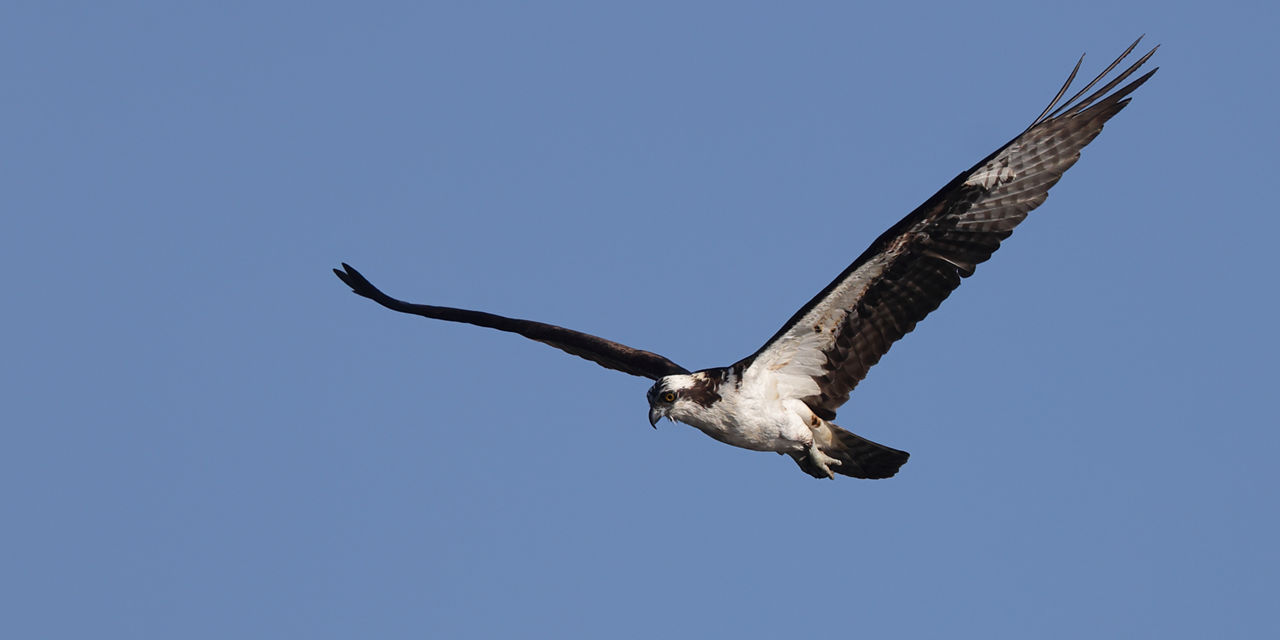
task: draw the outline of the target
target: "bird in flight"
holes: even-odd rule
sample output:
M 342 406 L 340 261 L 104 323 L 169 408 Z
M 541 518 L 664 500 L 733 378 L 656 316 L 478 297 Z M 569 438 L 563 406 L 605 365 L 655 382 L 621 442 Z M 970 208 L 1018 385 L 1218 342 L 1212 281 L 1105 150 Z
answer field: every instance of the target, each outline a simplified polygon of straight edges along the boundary
M 649 422 L 654 426 L 663 417 L 692 426 L 728 445 L 789 455 L 804 472 L 816 478 L 834 478 L 835 474 L 870 479 L 893 477 L 910 454 L 866 439 L 831 423 L 853 389 L 898 339 L 906 335 L 991 255 L 1079 157 L 1080 152 L 1130 100 L 1129 95 L 1156 73 L 1154 68 L 1116 90 L 1156 52 L 1154 48 L 1090 94 L 1137 46 L 1141 37 L 1089 84 L 1062 102 L 1083 61 L 1081 57 L 1057 95 L 1026 130 L 958 176 L 876 239 L 856 260 L 799 310 L 755 352 L 731 365 L 691 372 L 664 356 L 563 327 L 465 309 L 409 303 L 385 295 L 349 264 L 333 272 L 356 293 L 395 311 L 515 333 L 624 373 L 655 380 L 647 392 Z

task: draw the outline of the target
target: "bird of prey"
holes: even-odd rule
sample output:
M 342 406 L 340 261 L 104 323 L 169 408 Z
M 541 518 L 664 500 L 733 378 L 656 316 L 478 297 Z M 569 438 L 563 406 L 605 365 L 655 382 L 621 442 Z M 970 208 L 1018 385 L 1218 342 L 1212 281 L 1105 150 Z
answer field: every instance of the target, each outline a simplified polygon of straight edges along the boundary
M 1154 48 L 1092 93 L 1088 93 L 1134 51 L 1141 37 L 1084 88 L 1062 102 L 1083 61 L 1083 56 L 1049 105 L 1024 131 L 958 176 L 876 239 L 858 258 L 797 312 L 754 353 L 730 365 L 691 372 L 666 357 L 564 327 L 457 308 L 408 303 L 385 295 L 349 264 L 334 273 L 356 293 L 395 311 L 516 333 L 612 369 L 655 380 L 647 393 L 649 421 L 654 427 L 662 417 L 685 423 L 728 445 L 789 455 L 804 472 L 816 478 L 833 478 L 837 474 L 870 480 L 894 476 L 910 454 L 863 438 L 831 423 L 853 389 L 898 339 L 907 334 L 988 258 L 1078 159 L 1080 152 L 1130 100 L 1129 95 L 1156 73 L 1154 68 L 1116 90 L 1154 54 Z

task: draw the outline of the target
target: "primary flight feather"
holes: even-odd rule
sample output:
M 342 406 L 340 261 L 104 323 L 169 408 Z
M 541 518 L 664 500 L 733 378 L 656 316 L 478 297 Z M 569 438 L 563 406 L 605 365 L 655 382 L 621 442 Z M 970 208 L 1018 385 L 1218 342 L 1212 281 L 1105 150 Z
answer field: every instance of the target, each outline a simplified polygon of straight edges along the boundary
M 396 311 L 516 333 L 615 370 L 655 380 L 647 394 L 651 425 L 663 417 L 691 425 L 718 440 L 739 447 L 790 455 L 804 472 L 820 479 L 838 474 L 860 478 L 893 477 L 909 454 L 862 438 L 830 422 L 850 393 L 894 343 L 910 331 L 1001 245 L 1028 213 L 1044 201 L 1050 189 L 1109 120 L 1129 103 L 1129 95 L 1156 73 L 1154 68 L 1116 90 L 1154 54 L 1154 48 L 1097 90 L 1088 93 L 1136 49 L 1137 41 L 1073 97 L 1062 100 L 1080 68 L 1079 61 L 1049 106 L 1022 133 L 961 174 L 875 240 L 850 266 L 790 318 L 758 351 L 732 365 L 691 372 L 663 356 L 562 327 L 471 310 L 402 302 L 383 293 L 347 263 L 333 272 L 356 293 Z

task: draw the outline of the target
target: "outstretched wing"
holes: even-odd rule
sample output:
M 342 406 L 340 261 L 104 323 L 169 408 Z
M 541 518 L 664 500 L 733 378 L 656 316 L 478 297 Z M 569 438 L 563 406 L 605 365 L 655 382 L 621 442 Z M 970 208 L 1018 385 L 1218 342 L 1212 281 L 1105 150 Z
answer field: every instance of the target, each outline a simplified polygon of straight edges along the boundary
M 892 345 L 932 311 L 981 263 L 986 261 L 1030 211 L 1045 201 L 1048 191 L 1078 159 L 1080 151 L 1102 130 L 1104 123 L 1128 104 L 1127 96 L 1154 74 L 1154 69 L 1112 93 L 1155 52 L 1155 48 L 1091 95 L 1083 97 L 1137 47 L 1137 41 L 1086 87 L 1058 106 L 1080 67 L 1079 61 L 1055 99 L 1025 131 L 952 181 L 882 235 L 838 277 L 796 313 L 761 349 L 738 364 L 742 367 L 768 370 L 778 377 L 781 392 L 803 399 L 821 418 L 832 419 L 851 391 Z
M 392 310 L 448 321 L 466 323 L 518 334 L 618 371 L 655 380 L 666 375 L 690 373 L 686 369 L 664 357 L 650 352 L 636 349 L 592 335 L 541 322 L 510 318 L 483 312 L 455 308 L 407 303 L 389 296 L 375 287 L 355 269 L 343 262 L 342 270 L 334 269 L 334 273 L 357 294 L 370 299 Z

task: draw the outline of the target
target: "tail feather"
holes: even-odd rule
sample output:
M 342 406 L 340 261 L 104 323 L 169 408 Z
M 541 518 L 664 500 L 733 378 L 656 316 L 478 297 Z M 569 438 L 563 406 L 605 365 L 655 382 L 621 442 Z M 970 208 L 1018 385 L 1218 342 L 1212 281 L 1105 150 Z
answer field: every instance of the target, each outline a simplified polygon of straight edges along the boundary
M 909 457 L 909 453 L 870 441 L 828 422 L 824 421 L 823 425 L 814 429 L 814 446 L 818 446 L 824 453 L 840 461 L 839 466 L 832 466 L 830 470 L 842 475 L 865 479 L 882 479 L 894 476 Z M 806 473 L 817 478 L 829 477 L 815 465 L 806 453 L 792 455 L 800 468 Z

